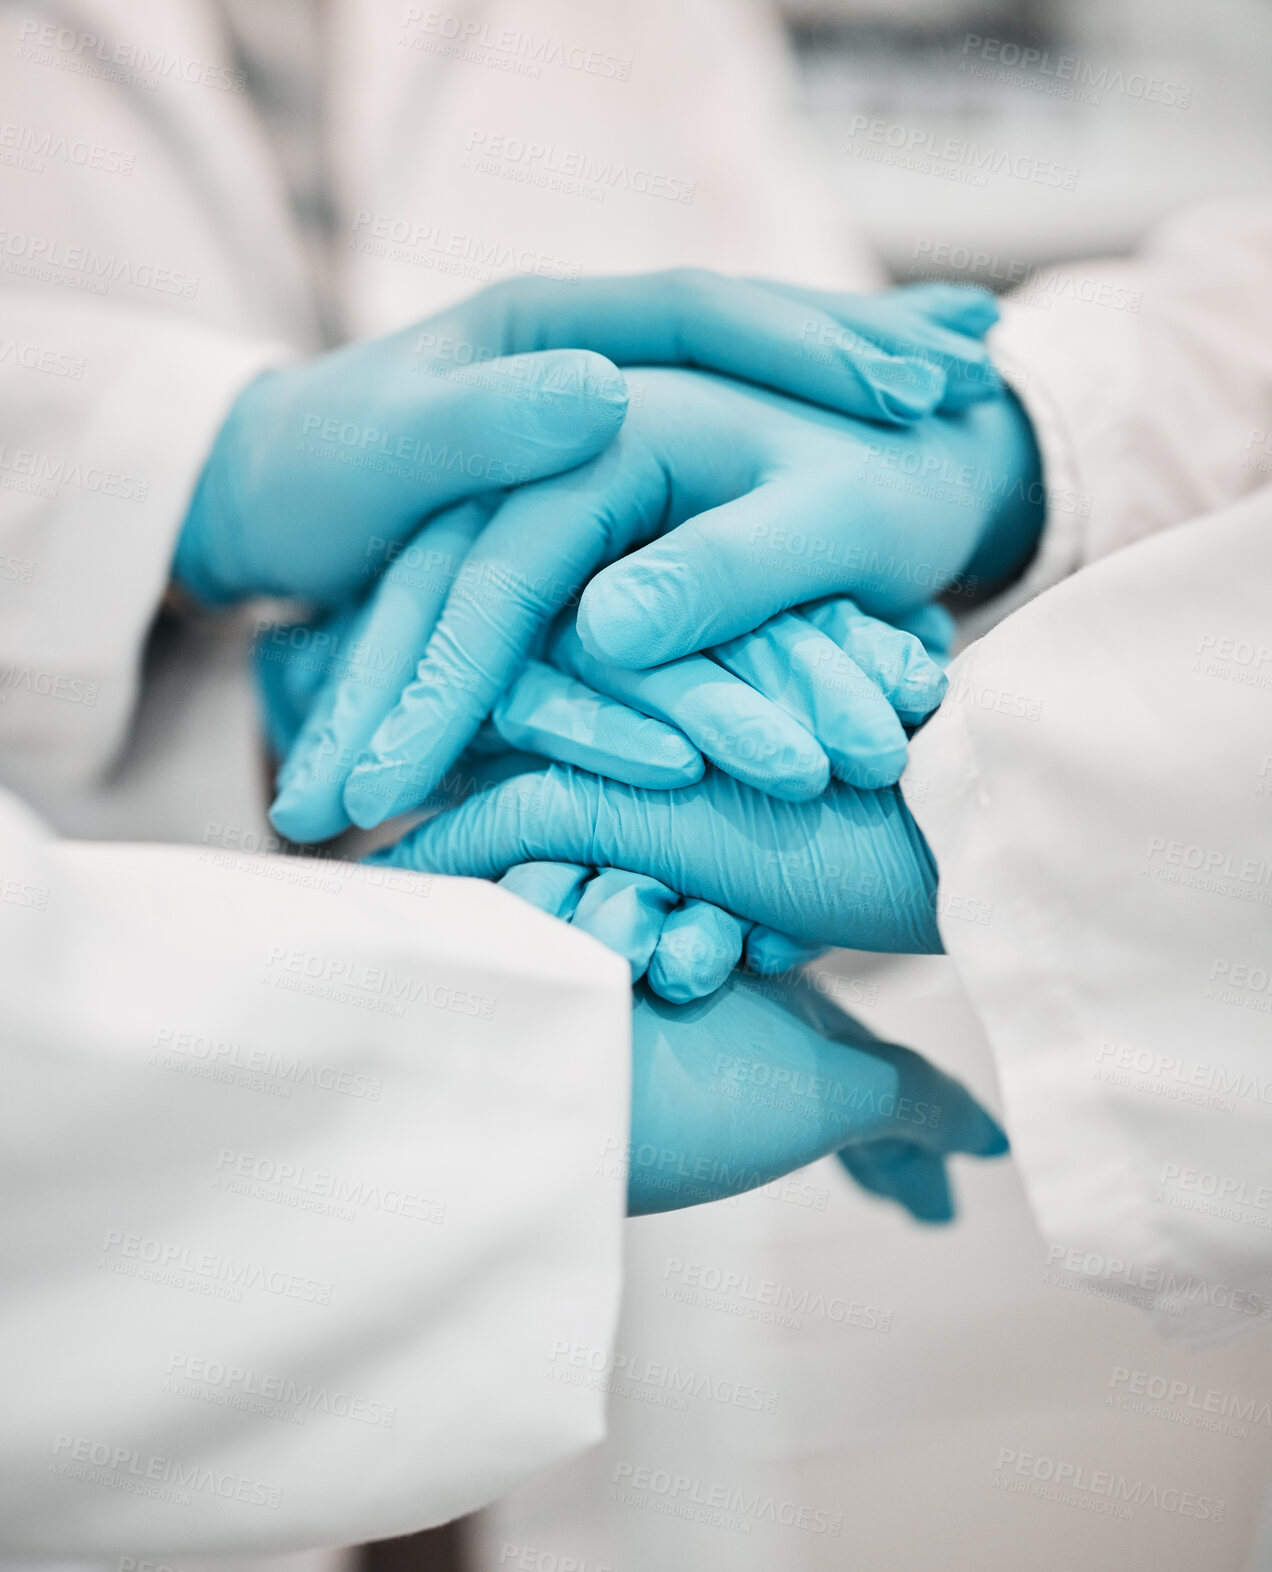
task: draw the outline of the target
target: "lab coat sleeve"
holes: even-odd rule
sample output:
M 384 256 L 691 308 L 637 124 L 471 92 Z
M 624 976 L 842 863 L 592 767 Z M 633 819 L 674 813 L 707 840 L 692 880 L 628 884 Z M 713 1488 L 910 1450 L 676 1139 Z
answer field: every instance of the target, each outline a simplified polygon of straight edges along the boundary
M 0 782 L 39 802 L 44 793 L 92 785 L 110 767 L 126 737 L 136 698 L 144 640 L 168 582 L 172 553 L 197 477 L 225 413 L 244 384 L 289 353 L 285 346 L 225 332 L 177 317 L 123 306 L 11 291 L 2 301 L 4 328 L 0 336 L 0 406 L 6 418 L 0 457 Z
M 603 1392 L 551 1378 L 563 1351 L 606 1348 L 617 1310 L 630 1010 L 627 966 L 597 943 L 490 885 L 340 864 L 130 845 L 57 841 L 9 794 L 0 794 L 0 1083 L 0 1260 L 0 1547 L 7 1553 L 117 1555 L 279 1551 L 402 1534 L 472 1509 L 602 1434 Z
M 996 361 L 1027 409 L 1041 448 L 1046 522 L 1035 560 L 1020 580 L 966 620 L 973 636 L 1085 563 L 1163 529 L 1221 508 L 1265 484 L 1272 467 L 1272 204 L 1247 201 L 1190 208 L 1153 231 L 1132 258 L 1079 261 L 1042 270 L 1004 299 L 1002 320 L 991 338 Z
M 940 866 L 939 918 L 942 937 L 994 1049 L 1016 1159 L 1060 1285 L 1143 1305 L 1165 1331 L 1208 1337 L 1272 1317 L 1272 680 L 1272 488 L 1225 510 L 1159 534 L 1084 569 L 1007 619 L 953 665 L 948 698 L 914 743 L 904 787 Z

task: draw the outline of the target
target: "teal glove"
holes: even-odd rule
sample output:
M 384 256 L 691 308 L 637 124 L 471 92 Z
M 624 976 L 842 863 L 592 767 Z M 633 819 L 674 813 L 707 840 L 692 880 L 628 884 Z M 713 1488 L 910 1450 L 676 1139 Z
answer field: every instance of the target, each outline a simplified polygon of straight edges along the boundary
M 871 1192 L 892 1197 L 923 1222 L 947 1221 L 954 1214 L 944 1159 L 957 1151 L 990 1158 L 1008 1150 L 1001 1128 L 960 1085 L 910 1050 L 880 1041 L 806 984 L 759 984 L 737 977 L 706 1002 L 676 1009 L 638 992 L 634 1001 L 632 1106 L 628 1163 L 628 1214 L 672 1210 L 748 1191 L 838 1150 L 848 1171 Z
M 178 540 L 174 576 L 192 594 L 214 605 L 256 594 L 304 597 L 329 606 L 359 593 L 390 553 L 428 517 L 451 503 L 570 469 L 601 451 L 619 430 L 626 406 L 626 385 L 605 354 L 630 362 L 706 365 L 879 421 L 915 420 L 946 398 L 953 406 L 984 393 L 985 351 L 975 340 L 997 313 L 982 292 L 921 288 L 890 297 L 795 298 L 775 288 L 693 273 L 562 284 L 532 279 L 499 285 L 421 325 L 263 374 L 241 393 L 218 433 Z M 919 353 L 894 355 L 888 346 L 900 339 Z
M 688 372 L 633 372 L 636 405 L 617 441 L 597 459 L 569 474 L 511 494 L 475 541 L 399 705 L 381 721 L 343 790 L 347 818 L 368 828 L 427 799 L 522 667 L 549 623 L 598 567 L 666 529 L 672 533 L 606 569 L 586 588 L 576 623 L 583 653 L 617 667 L 652 667 L 747 635 L 787 608 L 829 595 L 851 594 L 863 610 L 891 618 L 915 611 L 962 572 L 988 536 L 1009 533 L 1032 540 L 1042 508 L 1033 490 L 1038 463 L 1028 422 L 1006 395 L 904 430 L 868 426 L 733 383 Z M 894 732 L 891 759 L 883 737 L 858 761 L 865 781 L 895 779 L 902 755 Z M 761 692 L 791 694 L 789 646 L 749 673 Z M 977 477 L 970 486 L 910 485 L 904 472 L 910 466 Z M 794 795 L 810 795 L 819 785 L 816 754 L 811 769 L 793 772 Z M 854 757 L 840 741 L 840 774 L 851 774 Z M 778 645 L 794 625 L 784 621 L 769 639 Z
M 562 766 L 507 776 L 375 854 L 371 860 L 441 874 L 494 877 L 523 862 L 548 861 L 639 873 L 690 899 L 701 900 L 808 944 L 906 953 L 938 953 L 941 943 L 936 921 L 937 869 L 898 789 L 864 792 L 836 782 L 816 801 L 794 804 L 761 794 L 713 770 L 698 784 L 669 792 L 636 789 Z
M 614 868 L 594 869 L 569 863 L 531 862 L 514 865 L 498 882 L 505 888 L 544 911 L 591 934 L 628 961 L 634 983 L 644 978 L 653 993 L 677 1005 L 706 996 L 720 988 L 745 956 L 746 969 L 761 976 L 788 973 L 814 958 L 825 947 L 804 945 L 770 929 L 744 921 L 705 900 L 684 899 L 656 879 Z
M 529 661 L 494 706 L 492 744 L 532 752 L 640 786 L 671 789 L 701 779 L 706 759 L 748 784 L 793 801 L 816 797 L 833 776 L 867 788 L 899 780 L 906 758 L 905 724 L 916 725 L 938 704 L 946 678 L 916 637 L 865 616 L 841 600 L 781 615 L 749 637 L 649 672 L 628 672 L 596 661 L 584 650 L 569 619 L 552 636 L 545 662 Z M 350 825 L 342 794 L 349 772 L 399 699 L 424 655 L 448 584 L 465 577 L 464 557 L 485 521 L 485 504 L 469 503 L 440 517 L 389 567 L 368 605 L 355 618 L 306 636 L 303 630 L 269 630 L 258 645 L 258 666 L 324 666 L 327 681 L 311 695 L 303 720 L 288 728 L 273 718 L 286 707 L 294 719 L 297 684 L 275 668 L 261 677 L 273 739 L 291 732 L 271 817 L 279 831 L 299 843 L 330 838 Z

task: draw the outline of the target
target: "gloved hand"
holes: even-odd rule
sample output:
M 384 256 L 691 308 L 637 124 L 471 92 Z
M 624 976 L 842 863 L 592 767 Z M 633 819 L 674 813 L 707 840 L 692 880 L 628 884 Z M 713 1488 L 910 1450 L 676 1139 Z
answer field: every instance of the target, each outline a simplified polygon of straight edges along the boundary
M 745 636 L 787 608 L 830 595 L 849 594 L 868 612 L 890 617 L 916 610 L 966 569 L 988 538 L 1031 542 L 1041 515 L 1036 451 L 1026 417 L 1007 394 L 904 430 L 870 426 L 724 380 L 687 372 L 649 371 L 630 374 L 637 402 L 617 440 L 601 456 L 571 473 L 513 493 L 473 542 L 409 687 L 379 726 L 344 787 L 343 808 L 352 822 L 368 828 L 427 799 L 521 667 L 544 629 L 603 563 L 622 557 L 587 585 L 576 628 L 585 654 L 622 668 L 652 667 Z M 635 544 L 669 530 L 664 539 L 622 558 Z M 911 468 L 930 476 L 920 483 L 908 479 Z
M 675 787 L 702 778 L 705 758 L 748 784 L 794 801 L 817 796 L 833 775 L 864 787 L 893 784 L 905 766 L 905 725 L 918 724 L 937 705 L 946 687 L 944 675 L 915 636 L 865 616 L 844 599 L 781 614 L 755 633 L 651 672 L 629 672 L 596 661 L 583 649 L 568 614 L 549 642 L 544 661 L 528 661 L 495 705 L 491 730 L 495 747 L 525 750 L 645 787 Z M 452 583 L 470 580 L 465 557 L 487 518 L 487 504 L 472 501 L 436 519 L 397 557 L 358 616 L 315 631 L 268 632 L 258 647 L 268 714 L 295 703 L 296 684 L 284 692 L 280 653 L 310 670 L 320 663 L 330 673 L 312 697 L 283 764 L 271 816 L 278 830 L 299 842 L 327 839 L 349 826 L 342 790 L 349 772 L 409 683 L 428 645 L 445 594 Z
M 591 689 L 585 694 L 591 722 L 579 717 L 573 683 L 565 674 L 550 667 L 545 679 L 534 676 L 531 662 L 497 705 L 491 719 L 502 743 L 636 785 L 666 788 L 699 779 L 703 769 L 686 739 L 622 704 L 609 705 Z M 266 743 L 274 760 L 286 759 L 326 687 L 334 700 L 343 684 L 355 683 L 367 672 L 365 640 L 377 630 L 357 608 L 348 604 L 315 623 L 280 624 L 262 619 L 252 650 Z M 851 602 L 839 601 L 850 626 L 843 650 L 867 670 L 874 660 L 885 691 L 891 674 L 913 663 L 909 644 L 888 640 L 893 626 L 852 613 Z M 898 619 L 897 630 L 917 638 L 933 665 L 945 666 L 956 633 L 953 619 L 943 606 L 929 603 Z M 341 742 L 315 717 L 314 749 L 341 752 Z M 406 561 L 398 560 L 380 582 L 382 587 L 412 573 L 408 546 Z M 364 721 L 365 736 L 346 739 L 343 750 L 359 753 L 379 720 Z M 381 675 L 376 680 L 385 714 L 397 697 Z M 524 734 L 531 729 L 542 739 L 542 747 L 531 746 Z M 410 636 L 395 626 L 391 634 L 400 644 Z M 908 725 L 922 717 L 905 713 L 903 704 L 899 712 Z M 858 643 L 858 632 L 869 628 L 864 650 Z M 941 685 L 933 675 L 930 690 L 939 697 Z M 349 652 L 357 646 L 362 659 L 356 663 Z M 297 840 L 328 838 L 301 833 Z
M 659 273 L 567 282 L 523 278 L 492 286 L 422 326 L 418 353 L 447 364 L 465 364 L 552 348 L 588 348 L 621 365 L 678 365 L 714 371 L 844 413 L 875 421 L 907 423 L 940 408 L 959 409 L 995 393 L 1002 384 L 981 340 L 999 316 L 996 300 L 982 288 L 927 283 L 863 295 L 815 290 L 768 280 L 740 280 L 693 267 Z
M 744 922 L 704 901 L 683 902 L 657 880 L 612 869 L 598 871 L 567 864 L 539 862 L 513 866 L 500 883 L 551 915 L 588 931 L 628 960 L 634 982 L 646 976 L 652 991 L 670 1002 L 683 1003 L 716 991 L 745 954 L 748 970 L 763 975 L 787 972 L 815 957 L 821 946 L 805 946 L 761 926 Z M 350 670 L 340 657 L 358 618 L 348 610 L 315 627 L 264 625 L 256 642 L 254 663 L 266 737 L 276 757 L 285 753 L 298 736 L 325 680 Z M 640 727 L 656 724 L 615 704 L 619 744 L 639 758 Z M 565 716 L 565 728 L 576 731 L 575 706 L 569 701 L 552 709 Z M 307 799 L 322 811 L 323 786 L 311 781 Z M 386 708 L 394 695 L 387 685 L 378 691 Z M 339 786 L 326 790 L 327 802 L 338 804 Z M 283 821 L 293 825 L 300 817 L 299 809 Z
M 492 784 L 373 855 L 372 861 L 440 874 L 494 877 L 521 863 L 546 861 L 643 874 L 687 898 L 701 900 L 808 944 L 905 953 L 939 953 L 942 947 L 936 920 L 937 869 L 898 788 L 864 792 L 837 782 L 813 802 L 789 803 L 758 792 L 714 770 L 697 784 L 672 791 L 641 790 L 561 766 L 509 776 L 511 762 Z
M 421 325 L 263 374 L 239 395 L 214 442 L 177 544 L 174 575 L 196 597 L 216 605 L 259 593 L 304 598 L 331 606 L 363 589 L 391 549 L 447 504 L 569 469 L 604 449 L 622 423 L 627 398 L 623 378 L 602 354 L 630 361 L 708 365 L 881 421 L 915 420 L 943 400 L 955 408 L 988 391 L 984 350 L 976 340 L 997 314 L 983 292 L 925 286 L 884 297 L 799 297 L 773 287 L 691 273 L 562 285 L 535 279 L 499 285 Z M 892 344 L 918 353 L 892 354 Z
M 629 961 L 633 983 L 644 978 L 652 992 L 670 1003 L 682 1004 L 709 995 L 721 987 L 744 957 L 747 971 L 762 976 L 785 974 L 815 958 L 825 946 L 806 945 L 766 927 L 742 920 L 705 900 L 685 899 L 654 878 L 616 868 L 592 868 L 560 862 L 530 862 L 513 865 L 498 883 L 545 912 L 587 932 Z
M 892 1197 L 923 1222 L 944 1222 L 955 1214 L 944 1159 L 956 1151 L 991 1158 L 1007 1151 L 1007 1141 L 999 1126 L 958 1083 L 909 1050 L 880 1041 L 805 983 L 763 984 L 736 977 L 709 1000 L 687 1007 L 671 1007 L 637 990 L 633 1015 L 633 1073 L 628 1178 L 628 1215 L 675 1209 L 748 1191 L 837 1150 L 851 1175 L 873 1193 Z

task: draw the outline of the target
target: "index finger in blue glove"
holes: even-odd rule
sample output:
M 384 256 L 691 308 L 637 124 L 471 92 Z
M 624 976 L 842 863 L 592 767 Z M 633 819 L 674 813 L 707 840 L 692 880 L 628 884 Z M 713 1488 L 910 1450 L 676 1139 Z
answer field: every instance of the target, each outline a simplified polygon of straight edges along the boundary
M 825 951 L 826 945 L 803 943 L 765 926 L 756 924 L 746 937 L 746 966 L 749 971 L 760 976 L 785 975 L 795 971 L 814 960 Z
M 700 780 L 704 770 L 703 758 L 680 731 L 599 692 L 554 667 L 531 660 L 497 703 L 490 718 L 499 736 L 512 747 L 543 755 L 557 762 L 570 764 L 637 786 L 668 789 Z
M 669 907 L 676 899 L 657 882 L 616 870 L 594 870 L 575 864 L 535 862 L 515 865 L 500 880 L 499 885 L 560 920 L 575 922 L 634 964 L 647 964 L 646 980 L 656 993 L 671 1002 L 685 1002 L 710 994 L 722 985 L 740 958 L 744 923 L 706 902 L 691 901 Z
M 701 655 L 691 655 L 666 665 L 644 670 L 625 670 L 594 659 L 583 647 L 572 620 L 567 620 L 555 633 L 548 650 L 553 663 L 595 689 L 680 729 L 707 759 L 742 782 L 791 801 L 808 800 L 822 793 L 830 777 L 830 762 L 806 716 L 787 704 L 773 702 L 759 682 L 739 680 L 725 665 Z M 901 755 L 904 760 L 904 739 L 901 735 Z
M 442 605 L 461 571 L 467 553 L 489 516 L 489 506 L 481 500 L 460 504 L 430 521 L 392 562 L 343 643 L 342 657 L 314 703 L 279 774 L 277 794 L 269 814 L 275 827 L 297 843 L 327 840 L 350 826 L 342 801 L 346 776 L 386 714 L 393 709 L 401 690 L 426 648 Z
M 917 637 L 932 660 L 942 665 L 948 661 L 957 635 L 957 624 L 948 609 L 936 602 L 930 601 L 894 617 L 894 626 Z
M 789 613 L 777 615 L 751 634 L 716 646 L 711 653 L 720 663 L 801 721 L 823 746 L 837 777 L 855 785 L 874 788 L 895 783 L 904 771 L 907 751 L 905 733 L 889 698 L 865 670 L 809 620 Z
M 670 1003 L 684 1003 L 709 995 L 723 985 L 741 957 L 746 923 L 708 902 L 690 899 L 669 913 L 647 972 L 648 986 Z
M 840 338 L 850 344 L 863 335 L 883 349 L 894 349 L 903 344 L 909 353 L 924 358 L 944 374 L 946 386 L 937 407 L 954 411 L 1000 392 L 1003 383 L 981 338 L 999 316 L 994 296 L 980 288 L 943 284 L 910 285 L 873 297 L 842 294 L 775 282 L 769 287 L 834 318 L 840 325 Z
M 484 328 L 491 348 L 507 354 L 537 350 L 553 344 L 580 344 L 624 365 L 684 365 L 731 375 L 846 414 L 889 423 L 907 423 L 931 411 L 942 401 L 946 379 L 931 352 L 932 332 L 917 314 L 913 338 L 918 352 L 912 354 L 887 296 L 829 297 L 854 312 L 861 331 L 846 335 L 839 316 L 778 287 L 689 268 L 642 276 L 578 281 L 518 280 L 496 285 L 450 313 L 468 330 Z M 435 352 L 449 325 L 445 320 L 421 328 L 421 350 Z M 883 319 L 878 336 L 870 330 L 875 315 Z
M 898 286 L 888 293 L 890 299 L 919 313 L 930 322 L 941 325 L 960 334 L 981 338 L 999 320 L 1000 312 L 997 300 L 991 291 L 978 286 L 937 281 L 927 281 Z
M 538 634 L 577 593 L 598 564 L 622 548 L 624 540 L 641 532 L 651 533 L 667 504 L 667 479 L 655 458 L 644 447 L 621 441 L 584 468 L 509 496 L 469 553 L 465 571 L 452 590 L 411 683 L 369 739 L 344 788 L 344 809 L 355 824 L 368 829 L 425 799 L 522 666 Z
M 267 744 L 276 758 L 283 758 L 290 751 L 317 694 L 328 679 L 340 666 L 341 653 L 356 623 L 357 608 L 347 607 L 316 624 L 258 624 L 251 657 Z
M 906 725 L 915 726 L 936 708 L 948 688 L 947 678 L 917 637 L 863 613 L 845 597 L 801 607 L 800 616 L 822 632 L 843 654 L 849 665 L 861 671 L 886 700 L 891 711 Z
M 592 870 L 578 865 L 546 862 L 532 862 L 517 865 L 507 871 L 499 881 L 500 887 L 518 896 L 551 916 L 569 922 L 577 908 L 585 885 L 592 876 Z
M 679 899 L 676 893 L 649 876 L 614 868 L 599 868 L 594 879 L 586 884 L 571 920 L 572 926 L 590 934 L 628 960 L 634 982 L 643 977 L 656 948 L 668 915 Z

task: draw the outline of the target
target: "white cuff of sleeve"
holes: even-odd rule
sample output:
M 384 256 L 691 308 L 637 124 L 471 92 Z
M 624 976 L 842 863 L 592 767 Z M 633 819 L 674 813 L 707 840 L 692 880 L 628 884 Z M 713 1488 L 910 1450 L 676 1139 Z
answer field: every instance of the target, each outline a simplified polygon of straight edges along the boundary
M 1048 377 L 1048 368 L 1040 366 L 1035 344 L 1022 343 L 1021 314 L 1032 308 L 1006 302 L 1002 321 L 989 336 L 995 364 L 1030 419 L 1041 456 L 1045 506 L 1044 524 L 1036 552 L 1023 574 L 998 594 L 959 618 L 961 640 L 964 644 L 981 636 L 1005 617 L 1073 572 L 1084 561 L 1086 525 L 1091 509 L 1090 486 L 1082 471 L 1079 450 L 1060 390 L 1063 377 Z

